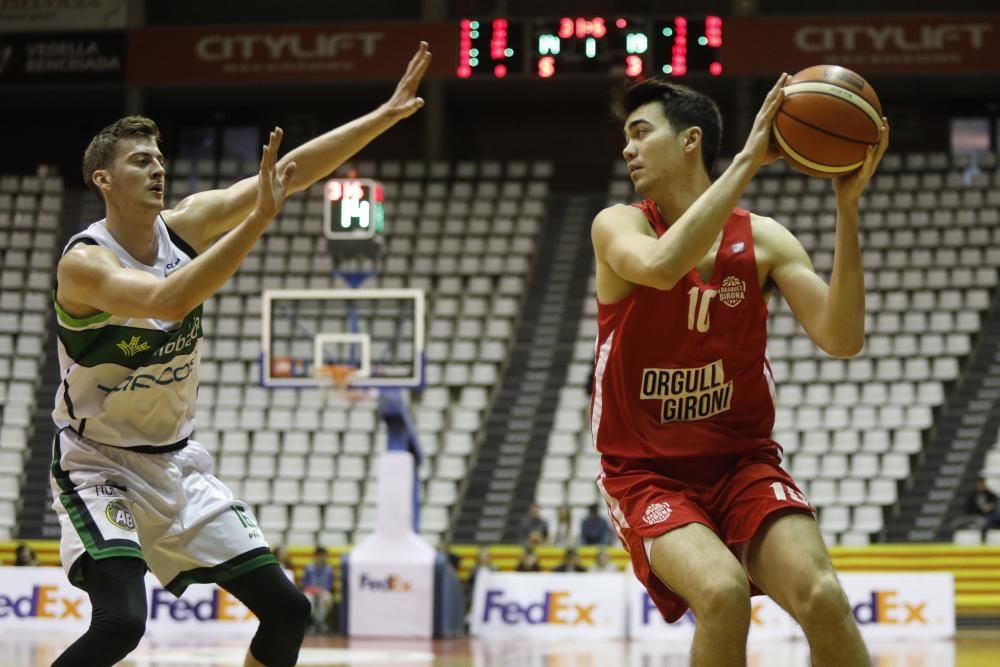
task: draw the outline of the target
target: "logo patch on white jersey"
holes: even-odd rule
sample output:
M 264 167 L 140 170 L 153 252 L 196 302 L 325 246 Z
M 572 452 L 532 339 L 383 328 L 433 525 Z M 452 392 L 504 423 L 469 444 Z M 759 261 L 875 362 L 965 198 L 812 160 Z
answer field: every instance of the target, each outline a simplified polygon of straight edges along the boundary
M 742 303 L 745 297 L 746 291 L 746 282 L 734 276 L 727 276 L 722 283 L 719 292 L 719 299 L 726 305 L 730 307 L 735 307 Z
M 653 503 L 646 507 L 643 517 L 643 521 L 648 525 L 652 525 L 666 521 L 672 513 L 672 509 L 669 503 L 663 502 L 661 503 Z

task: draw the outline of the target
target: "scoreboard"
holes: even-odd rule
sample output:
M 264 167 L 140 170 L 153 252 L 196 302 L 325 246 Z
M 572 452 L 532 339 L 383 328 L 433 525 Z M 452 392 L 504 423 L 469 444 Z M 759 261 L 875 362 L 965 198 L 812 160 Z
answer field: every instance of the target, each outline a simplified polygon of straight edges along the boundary
M 723 19 L 718 16 L 672 16 L 659 18 L 619 16 L 564 17 L 546 19 L 470 18 L 461 20 L 459 34 L 459 60 L 456 73 L 459 78 L 502 78 L 513 76 L 545 79 L 589 75 L 608 75 L 638 79 L 656 75 L 678 77 L 694 74 L 720 76 L 724 70 L 720 52 L 724 36 Z

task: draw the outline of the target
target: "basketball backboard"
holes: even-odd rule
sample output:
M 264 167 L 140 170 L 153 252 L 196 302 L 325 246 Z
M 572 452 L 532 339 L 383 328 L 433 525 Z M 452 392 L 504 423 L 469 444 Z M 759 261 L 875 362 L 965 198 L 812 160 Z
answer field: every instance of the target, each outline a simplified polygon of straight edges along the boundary
M 425 321 L 425 295 L 420 289 L 298 289 L 294 290 L 265 290 L 262 295 L 262 338 L 261 383 L 267 387 L 322 387 L 329 382 L 329 375 L 320 374 L 321 367 L 352 366 L 349 386 L 353 388 L 380 387 L 420 387 L 423 383 Z

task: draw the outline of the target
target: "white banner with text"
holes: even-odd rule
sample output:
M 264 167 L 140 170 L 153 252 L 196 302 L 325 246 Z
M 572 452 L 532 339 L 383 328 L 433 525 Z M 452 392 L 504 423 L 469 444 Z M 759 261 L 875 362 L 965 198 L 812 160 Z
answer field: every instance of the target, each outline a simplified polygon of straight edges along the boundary
M 689 611 L 675 623 L 666 623 L 644 589 L 631 574 L 494 573 L 485 571 L 477 577 L 472 606 L 471 631 L 474 636 L 502 638 L 532 637 L 631 638 L 689 643 L 694 634 L 694 615 Z M 897 574 L 893 573 L 844 573 L 840 578 L 856 621 L 866 640 L 946 639 L 955 635 L 954 581 L 951 573 Z M 794 620 L 768 597 L 752 597 L 750 641 L 782 640 L 802 637 L 802 632 Z

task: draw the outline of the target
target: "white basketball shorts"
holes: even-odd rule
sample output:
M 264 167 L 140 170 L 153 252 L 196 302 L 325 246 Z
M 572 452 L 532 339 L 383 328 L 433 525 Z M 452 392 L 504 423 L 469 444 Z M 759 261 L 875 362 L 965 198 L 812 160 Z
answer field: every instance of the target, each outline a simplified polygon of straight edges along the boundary
M 178 596 L 192 583 L 223 582 L 275 561 L 248 504 L 235 499 L 231 491 L 214 475 L 212 458 L 202 445 L 190 439 L 183 448 L 163 453 L 142 453 L 100 444 L 64 429 L 55 437 L 51 480 L 54 504 L 61 526 L 61 560 L 71 582 L 78 586 L 83 583 L 78 561 L 85 552 L 95 559 L 123 556 L 141 558 L 166 589 Z

